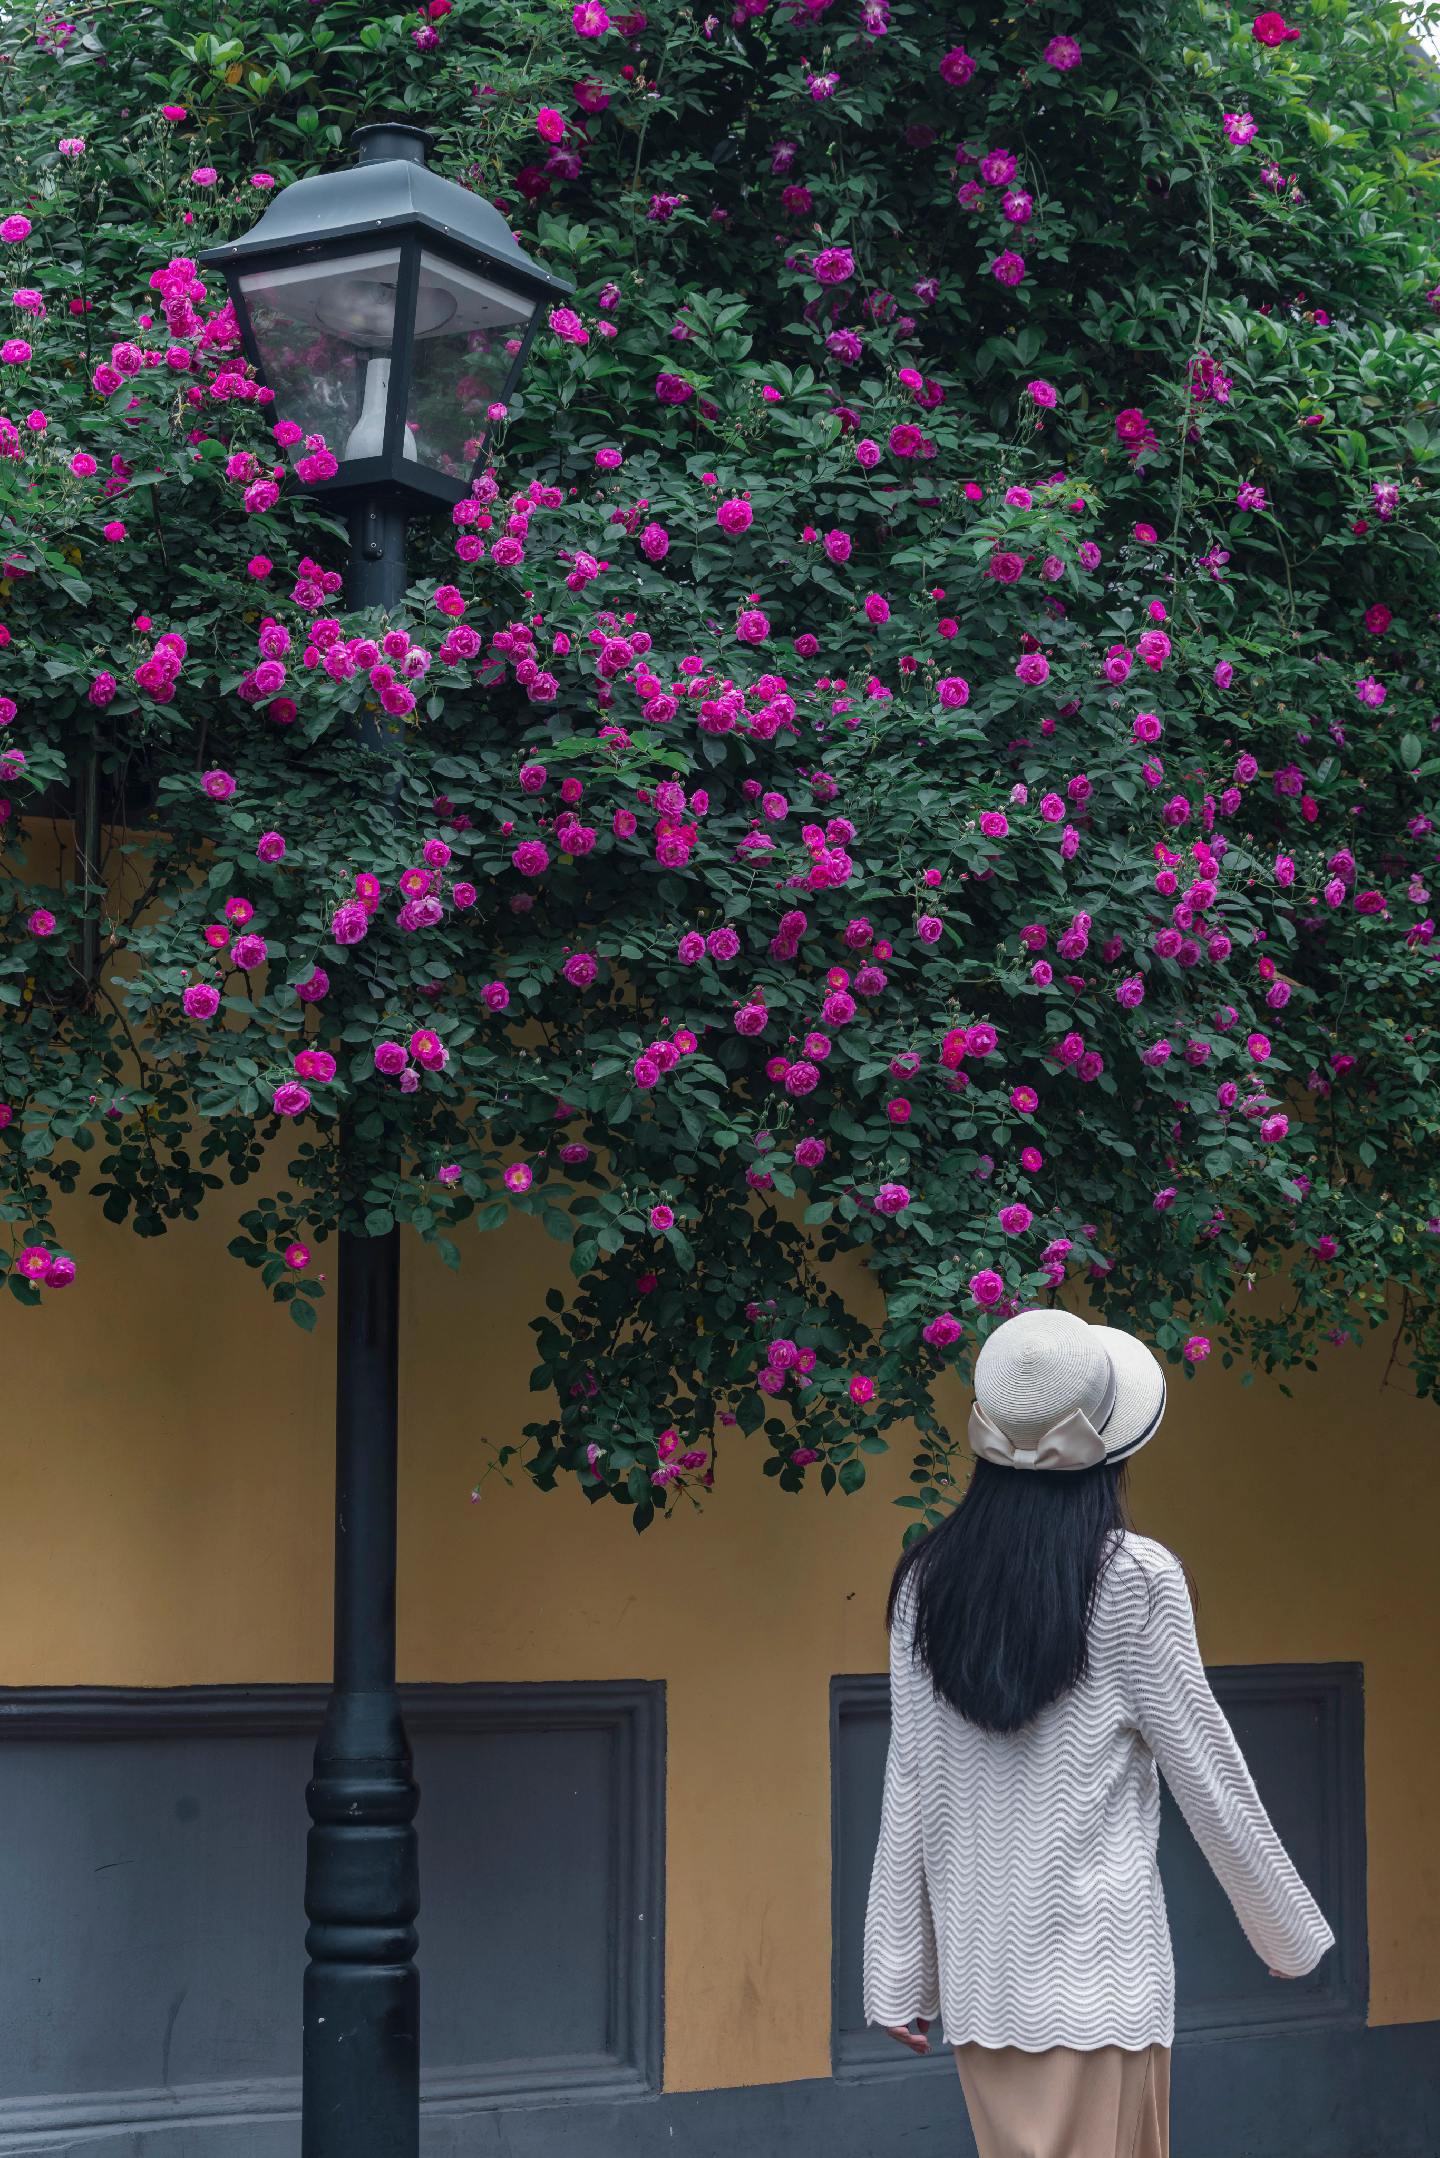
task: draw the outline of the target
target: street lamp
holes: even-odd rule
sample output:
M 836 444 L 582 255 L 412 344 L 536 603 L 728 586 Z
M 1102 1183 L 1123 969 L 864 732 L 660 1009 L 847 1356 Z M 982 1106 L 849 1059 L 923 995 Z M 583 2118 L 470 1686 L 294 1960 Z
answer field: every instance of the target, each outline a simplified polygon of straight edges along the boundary
M 298 181 L 277 193 L 251 232 L 199 258 L 224 272 L 248 358 L 275 395 L 275 412 L 301 429 L 295 461 L 310 455 L 303 437 L 322 435 L 335 469 L 301 484 L 349 509 L 351 548 L 346 594 L 350 607 L 394 607 L 405 592 L 405 519 L 464 497 L 484 448 L 490 406 L 510 398 L 543 309 L 573 289 L 526 258 L 493 205 L 427 169 L 428 134 L 406 123 L 388 121 L 355 130 L 358 165 Z M 417 2158 L 419 2131 L 419 2005 L 414 1922 L 419 1907 L 416 1786 L 395 1683 L 399 1230 L 372 1239 L 340 1232 L 338 1259 L 334 1676 L 307 1796 L 312 1825 L 307 1843 L 302 2158 Z M 377 722 L 360 725 L 367 747 L 387 746 Z M 342 1164 L 356 1152 L 342 1123 Z
M 483 448 L 488 406 L 506 400 L 519 375 L 543 307 L 572 289 L 527 259 L 495 206 L 427 168 L 428 134 L 408 124 L 385 122 L 356 129 L 357 166 L 304 179 L 276 193 L 252 231 L 200 258 L 225 273 L 247 355 L 274 394 L 277 414 L 324 438 L 339 467 L 332 476 L 308 483 L 316 492 L 353 495 L 377 487 L 401 492 L 419 507 L 463 496 Z

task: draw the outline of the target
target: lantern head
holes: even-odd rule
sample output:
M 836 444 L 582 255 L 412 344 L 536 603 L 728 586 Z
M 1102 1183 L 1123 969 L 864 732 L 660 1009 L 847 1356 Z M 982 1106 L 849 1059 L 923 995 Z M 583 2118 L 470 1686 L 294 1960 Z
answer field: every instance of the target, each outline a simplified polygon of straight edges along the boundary
M 495 206 L 427 168 L 431 137 L 407 123 L 384 122 L 355 130 L 359 161 L 353 167 L 300 180 L 276 193 L 252 231 L 199 257 L 225 274 L 247 356 L 274 396 L 274 415 L 323 440 L 335 469 L 305 482 L 311 492 L 344 497 L 381 493 L 425 507 L 465 496 L 483 451 L 491 406 L 508 403 L 542 313 L 574 289 L 527 259 Z M 301 440 L 294 454 L 314 457 Z

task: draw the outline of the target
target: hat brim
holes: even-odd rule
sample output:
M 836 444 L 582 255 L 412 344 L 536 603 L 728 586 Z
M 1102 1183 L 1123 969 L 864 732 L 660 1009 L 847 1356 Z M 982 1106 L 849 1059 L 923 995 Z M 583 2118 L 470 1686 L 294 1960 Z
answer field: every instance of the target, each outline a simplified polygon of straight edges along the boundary
M 1131 1457 L 1159 1431 L 1165 1413 L 1167 1394 L 1164 1368 L 1145 1343 L 1119 1328 L 1097 1327 L 1092 1330 L 1098 1334 L 1116 1375 L 1115 1405 L 1103 1431 L 1107 1462 L 1114 1463 Z

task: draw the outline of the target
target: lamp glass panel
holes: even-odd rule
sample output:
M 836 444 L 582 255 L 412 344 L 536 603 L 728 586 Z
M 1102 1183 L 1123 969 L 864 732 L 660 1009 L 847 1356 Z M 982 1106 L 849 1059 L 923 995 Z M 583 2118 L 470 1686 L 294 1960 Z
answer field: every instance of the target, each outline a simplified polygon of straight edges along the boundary
M 265 381 L 275 394 L 275 417 L 296 422 L 306 434 L 321 433 L 338 460 L 381 453 L 402 250 L 394 247 L 245 272 L 239 279 Z M 303 443 L 295 446 L 291 455 L 304 455 Z
M 487 426 L 486 407 L 502 398 L 538 301 L 481 274 L 424 251 L 420 255 L 415 334 L 406 422 L 407 458 L 412 444 L 420 462 L 435 470 L 464 479 L 474 464 Z

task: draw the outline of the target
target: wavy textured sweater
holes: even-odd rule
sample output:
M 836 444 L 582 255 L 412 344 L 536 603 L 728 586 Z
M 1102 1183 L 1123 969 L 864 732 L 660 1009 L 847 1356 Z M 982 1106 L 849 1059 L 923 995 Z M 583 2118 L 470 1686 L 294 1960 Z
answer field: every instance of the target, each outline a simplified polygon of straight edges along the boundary
M 1174 1965 L 1156 1854 L 1160 1811 L 1157 1765 L 1231 1902 L 1249 1942 L 1269 1966 L 1292 1977 L 1308 1973 L 1335 1938 L 1276 1835 L 1202 1666 L 1187 1587 L 1177 1558 L 1153 1540 L 1126 1533 L 1101 1579 L 1091 1618 L 1089 1676 L 1017 1734 L 987 1734 L 938 1698 L 913 1652 L 913 1610 L 902 1596 L 891 1637 L 892 1730 L 865 1931 L 864 2004 L 867 2021 L 892 2026 L 939 2015 L 947 2042 L 1028 2049 L 1169 2046 L 1174 2029 Z

